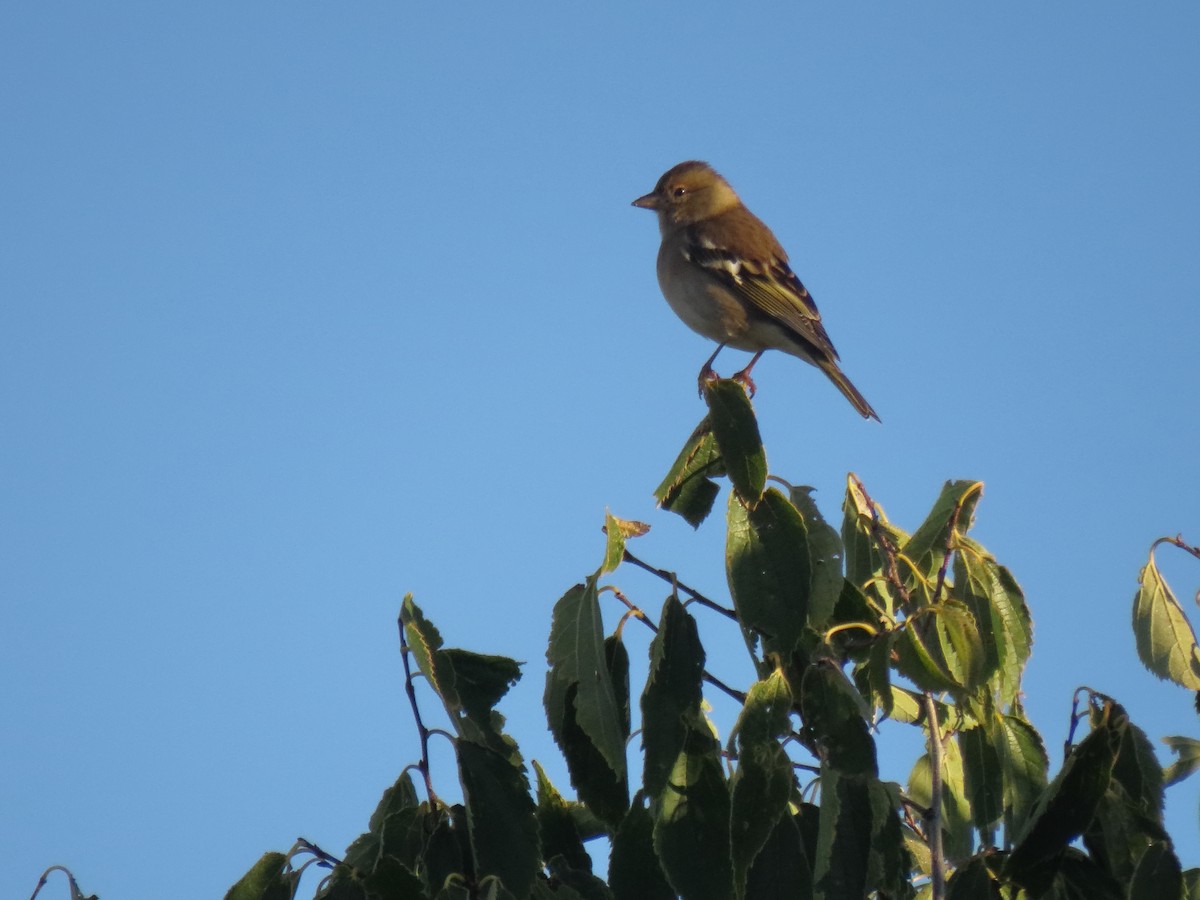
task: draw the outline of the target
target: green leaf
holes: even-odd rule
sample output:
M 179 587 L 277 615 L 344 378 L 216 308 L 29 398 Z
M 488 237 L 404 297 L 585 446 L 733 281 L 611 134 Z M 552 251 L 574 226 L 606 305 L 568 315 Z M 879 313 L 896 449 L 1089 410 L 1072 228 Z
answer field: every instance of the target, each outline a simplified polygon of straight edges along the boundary
M 455 742 L 471 843 L 478 876 L 496 875 L 508 890 L 520 897 L 528 896 L 541 861 L 535 806 L 529 794 L 529 786 L 524 773 L 503 756 L 486 747 L 461 739 Z
M 596 749 L 617 781 L 625 777 L 625 735 L 621 728 L 622 717 L 605 657 L 603 623 L 599 605 L 595 575 L 584 584 L 571 587 L 555 605 L 547 658 L 550 665 L 545 700 L 551 729 L 560 743 L 566 716 L 566 702 L 571 701 L 579 727 Z M 576 689 L 572 698 L 567 696 L 572 687 Z
M 786 661 L 798 643 L 810 616 L 811 572 L 804 520 L 782 493 L 773 488 L 764 494 L 756 506 L 749 508 L 735 495 L 730 495 L 726 552 L 727 577 L 741 624 L 748 633 L 748 641 L 761 640 L 764 651 Z
M 705 658 L 694 619 L 687 612 L 676 596 L 671 596 L 665 602 L 658 632 L 650 645 L 650 671 L 641 700 L 644 756 L 644 785 L 647 795 L 656 803 L 666 788 L 670 774 L 688 737 L 689 721 L 700 716 L 701 684 Z
M 998 883 L 990 871 L 983 857 L 977 855 L 958 867 L 946 884 L 946 900 L 1002 900 L 1002 894 Z
M 666 881 L 653 846 L 654 821 L 644 804 L 643 794 L 639 792 L 635 797 L 613 840 L 609 869 L 609 884 L 616 900 L 675 900 L 675 893 Z
M 1200 900 L 1200 868 L 1191 868 L 1184 871 L 1182 879 L 1185 889 L 1184 896 L 1185 900 Z
M 1148 846 L 1138 862 L 1129 886 L 1128 895 L 1129 900 L 1161 900 L 1182 897 L 1183 881 L 1180 864 L 1168 841 L 1156 841 Z
M 1032 650 L 1032 619 L 1022 591 L 1009 571 L 998 563 L 981 545 L 963 535 L 958 540 L 960 546 L 954 561 L 954 591 L 976 619 L 983 642 L 984 657 L 983 672 L 990 677 L 995 674 L 999 702 L 1006 707 L 1016 702 L 1020 694 L 1022 672 Z
M 1188 777 L 1200 767 L 1200 741 L 1182 736 L 1169 736 L 1161 739 L 1179 757 L 1164 770 L 1164 786 L 1169 786 L 1177 783 Z
M 537 809 L 536 813 L 542 854 L 546 860 L 559 856 L 570 869 L 591 873 L 592 861 L 585 849 L 568 804 L 554 786 L 541 766 L 535 760 L 533 764 L 537 781 Z
M 578 724 L 576 709 L 579 687 L 577 683 L 567 684 L 550 671 L 547 676 L 545 703 L 552 732 L 566 759 L 572 783 L 579 797 L 596 816 L 610 829 L 615 828 L 624 816 L 628 803 L 627 773 L 617 774 L 613 772 L 596 746 Z M 619 637 L 613 635 L 604 640 L 604 657 L 612 688 L 623 746 L 630 733 L 629 665 L 628 653 Z
M 705 718 L 696 711 L 684 717 L 685 740 L 666 778 L 666 785 L 652 808 L 654 815 L 654 846 L 669 884 L 684 900 L 729 900 L 733 893 L 733 874 L 730 853 L 730 795 L 725 781 L 718 745 Z
M 1041 795 L 1008 859 L 1005 871 L 1011 878 L 1034 894 L 1045 889 L 1057 869 L 1060 857 L 1069 843 L 1081 835 L 1091 820 L 1109 785 L 1121 738 L 1120 725 L 1105 720 L 1095 725 L 1090 733 L 1072 749 L 1059 773 Z
M 1127 713 L 1120 704 L 1112 701 L 1109 714 L 1114 723 L 1122 719 L 1120 731 L 1121 738 L 1112 776 L 1114 781 L 1122 786 L 1126 794 L 1139 812 L 1157 824 L 1161 826 L 1164 801 L 1164 785 L 1163 770 L 1156 756 L 1151 742 L 1143 731 L 1129 720 Z
M 448 815 L 440 815 L 428 822 L 428 836 L 422 856 L 421 873 L 431 894 L 443 891 L 450 880 L 466 878 L 473 881 L 476 876 L 465 807 L 460 805 L 453 808 Z
M 889 523 L 880 504 L 872 506 L 856 477 L 851 473 L 847 479 L 847 489 L 843 505 L 844 516 L 842 530 L 846 579 L 868 597 L 875 601 L 888 617 L 892 617 L 899 601 L 892 587 L 883 576 L 887 555 L 877 539 L 877 532 L 894 548 L 904 545 L 908 540 L 907 534 Z
M 980 724 L 957 733 L 957 741 L 963 765 L 965 795 L 970 807 L 972 822 L 981 834 L 991 829 L 1003 816 L 1003 770 L 990 731 Z
M 787 681 L 780 671 L 751 687 L 734 732 L 738 742 L 738 766 L 730 782 L 731 802 L 731 828 L 735 889 L 738 897 L 745 897 L 747 876 L 752 864 L 771 836 L 778 822 L 786 812 L 796 782 L 791 761 L 778 740 L 787 730 L 792 698 Z
M 459 698 L 455 689 L 453 668 L 438 653 L 443 644 L 439 631 L 424 615 L 412 599 L 412 594 L 407 594 L 403 601 L 399 620 L 404 632 L 409 652 L 420 670 L 449 711 L 460 708 Z
M 1004 798 L 1007 834 L 1011 840 L 1023 831 L 1038 799 L 1047 785 L 1048 758 L 1040 735 L 1028 721 L 1016 715 L 1006 715 L 997 718 L 995 725 L 995 745 L 999 761 L 1003 771 Z
M 807 729 L 811 730 L 815 741 L 824 751 L 824 760 L 828 767 L 843 774 L 878 774 L 875 744 L 865 720 L 865 704 L 841 670 L 833 665 L 818 664 L 806 667 L 803 675 L 799 695 L 802 716 Z
M 822 798 L 815 870 L 813 874 L 816 900 L 836 900 L 865 897 L 867 893 L 867 873 L 873 823 L 868 786 L 862 776 L 843 776 L 836 770 L 830 769 L 822 773 Z
M 1047 890 L 1033 895 L 1039 898 L 1045 897 L 1052 900 L 1125 900 L 1125 894 L 1120 885 L 1092 859 L 1074 847 L 1067 847 L 1061 853 Z M 1022 893 L 1017 896 L 1022 900 L 1029 895 Z
M 965 534 L 971 525 L 975 507 L 982 493 L 983 483 L 976 480 L 947 481 L 925 520 L 902 547 L 902 553 L 924 576 L 929 577 L 939 570 L 948 548 L 953 549 L 951 530 L 952 525 L 956 534 Z
M 288 862 L 286 854 L 275 852 L 268 852 L 263 855 L 242 878 L 229 889 L 225 896 L 225 900 L 292 900 L 301 872 L 285 872 Z
M 970 855 L 974 848 L 970 807 L 966 795 L 962 758 L 955 741 L 943 741 L 942 793 L 942 820 L 943 844 L 946 855 L 951 858 L 960 858 Z M 930 755 L 926 753 L 917 760 L 909 775 L 908 795 L 914 801 L 927 808 L 932 805 L 932 768 Z
M 394 784 L 385 790 L 379 803 L 369 821 L 369 830 L 374 833 L 380 833 L 387 817 L 406 809 L 418 807 L 420 803 L 409 772 L 405 771 L 398 778 Z
M 488 724 L 491 711 L 498 702 L 521 677 L 520 663 L 506 657 L 480 654 L 465 650 L 450 648 L 437 652 L 439 668 L 443 671 L 448 667 L 452 669 L 455 689 L 459 704 L 465 713 L 481 725 Z
M 1160 679 L 1169 680 L 1192 691 L 1200 691 L 1200 653 L 1195 634 L 1179 603 L 1159 571 L 1154 558 L 1152 546 L 1148 561 L 1139 577 L 1139 589 L 1134 597 L 1133 616 L 1133 627 L 1139 657 L 1146 668 Z
M 812 867 L 795 817 L 788 815 L 779 819 L 761 850 L 756 857 L 748 875 L 745 891 L 745 900 L 813 900 L 813 884 Z
M 933 692 L 950 691 L 960 698 L 981 684 L 983 673 L 984 653 L 978 627 L 971 613 L 958 601 L 948 600 L 937 605 L 923 607 L 911 616 L 895 643 L 897 670 L 923 690 Z
M 649 531 L 650 526 L 644 523 L 620 519 L 606 511 L 605 525 L 606 543 L 605 556 L 599 574 L 605 574 L 616 570 L 623 560 L 625 551 L 625 543 L 628 538 L 641 536 Z
M 692 433 L 663 481 L 653 493 L 663 509 L 676 513 L 695 528 L 708 516 L 720 488 L 712 479 L 725 474 L 725 467 L 711 429 L 710 416 L 706 416 Z
M 744 389 L 731 379 L 722 379 L 705 384 L 704 395 L 710 411 L 711 428 L 727 473 L 735 490 L 747 505 L 754 506 L 763 493 L 767 471 L 766 459 L 753 409 Z
M 843 596 L 846 580 L 843 574 L 843 547 L 839 532 L 825 521 L 811 495 L 815 488 L 807 486 L 794 486 L 789 491 L 791 503 L 801 515 L 805 526 L 811 574 L 809 623 L 819 630 L 826 626 Z

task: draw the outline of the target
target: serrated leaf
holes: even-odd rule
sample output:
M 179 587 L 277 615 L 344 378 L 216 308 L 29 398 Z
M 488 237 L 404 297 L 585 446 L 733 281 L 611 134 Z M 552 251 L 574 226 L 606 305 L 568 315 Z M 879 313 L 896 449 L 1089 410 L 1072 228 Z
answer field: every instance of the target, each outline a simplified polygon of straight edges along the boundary
M 577 722 L 578 683 L 566 683 L 552 671 L 548 673 L 544 700 L 552 733 L 566 760 L 572 784 L 580 798 L 594 814 L 606 823 L 608 828 L 615 828 L 624 816 L 628 803 L 627 773 L 617 774 L 613 772 L 598 749 Z M 623 744 L 628 737 L 630 728 L 628 654 L 620 640 L 614 636 L 604 639 L 604 656 L 617 709 L 618 725 Z
M 592 861 L 585 849 L 568 804 L 555 787 L 539 763 L 533 761 L 537 784 L 537 806 L 536 813 L 542 854 L 546 861 L 559 856 L 569 868 L 590 873 L 592 869 Z
M 460 707 L 460 702 L 455 688 L 453 670 L 437 653 L 444 646 L 439 631 L 425 616 L 412 599 L 412 594 L 407 594 L 403 601 L 399 620 L 404 632 L 409 651 L 419 669 L 449 711 Z
M 750 641 L 760 640 L 764 651 L 786 661 L 799 642 L 810 613 L 811 574 L 804 523 L 798 512 L 780 492 L 772 488 L 764 494 L 756 506 L 750 509 L 735 495 L 730 495 L 726 549 L 727 577 L 739 619 Z
M 965 480 L 946 482 L 930 513 L 901 549 L 904 556 L 926 577 L 932 576 L 941 566 L 947 547 L 953 549 L 950 533 L 952 524 L 956 533 L 965 534 L 970 528 L 975 508 L 982 493 L 983 482 Z
M 535 805 L 529 794 L 529 786 L 524 772 L 512 765 L 508 759 L 486 747 L 460 739 L 455 744 L 471 842 L 477 873 L 481 878 L 492 874 L 500 879 L 508 890 L 518 896 L 528 896 L 541 861 Z
M 639 791 L 613 839 L 609 868 L 609 884 L 616 900 L 675 900 L 675 893 L 666 881 L 653 846 L 654 821 L 649 811 L 644 806 L 643 796 Z
M 835 608 L 841 600 L 846 582 L 843 572 L 843 553 L 842 542 L 837 530 L 825 521 L 811 495 L 814 489 L 807 486 L 795 486 L 789 491 L 791 504 L 799 511 L 805 526 L 811 574 L 809 623 L 819 631 L 828 624 Z
M 439 669 L 443 671 L 448 667 L 452 669 L 456 696 L 460 707 L 467 715 L 478 723 L 485 725 L 489 723 L 490 713 L 496 704 L 521 677 L 520 663 L 507 657 L 481 654 L 454 648 L 437 651 Z
M 909 540 L 907 533 L 891 524 L 878 503 L 872 507 L 856 477 L 851 473 L 847 478 L 847 488 L 843 504 L 844 517 L 842 528 L 843 555 L 847 580 L 878 604 L 888 617 L 893 616 L 899 601 L 892 587 L 883 576 L 887 554 L 879 544 L 877 533 L 882 535 L 892 549 L 902 546 Z
M 843 774 L 865 774 L 876 776 L 878 772 L 875 744 L 866 721 L 870 710 L 839 668 L 828 665 L 812 665 L 805 669 L 798 694 L 804 724 L 812 733 L 814 741 L 823 749 L 826 766 Z
M 734 731 L 738 745 L 738 766 L 730 782 L 731 804 L 731 833 L 735 890 L 738 898 L 746 895 L 746 880 L 752 864 L 763 849 L 780 819 L 785 815 L 795 784 L 791 761 L 777 739 L 788 730 L 792 696 L 787 681 L 780 671 L 751 686 Z
M 812 864 L 806 852 L 803 840 L 795 817 L 786 814 L 776 823 L 750 870 L 746 883 L 745 900 L 813 900 Z
M 981 834 L 989 831 L 1003 816 L 1003 770 L 990 731 L 980 724 L 959 732 L 956 737 L 963 765 L 965 795 L 970 807 L 972 821 L 975 827 Z
M 1017 701 L 1020 691 L 1022 673 L 1032 649 L 1032 620 L 1022 592 L 1009 571 L 998 563 L 981 545 L 964 536 L 959 536 L 959 549 L 954 558 L 954 594 L 961 598 L 978 623 L 984 650 L 983 673 L 989 677 L 994 673 L 999 702 L 1006 707 Z
M 1006 863 L 1005 872 L 1016 882 L 1035 894 L 1046 888 L 1058 867 L 1058 859 L 1069 843 L 1081 835 L 1091 820 L 1109 785 L 1121 737 L 1119 728 L 1106 721 L 1094 726 L 1092 731 L 1072 749 L 1059 773 L 1042 793 Z
M 1152 548 L 1148 561 L 1139 576 L 1139 589 L 1135 595 L 1133 609 L 1133 626 L 1138 654 L 1144 666 L 1160 679 L 1169 680 L 1192 691 L 1200 691 L 1200 650 L 1192 627 L 1176 598 L 1157 567 Z
M 675 765 L 688 733 L 688 721 L 700 715 L 702 695 L 701 686 L 705 657 L 694 619 L 689 615 L 677 597 L 671 596 L 665 602 L 657 633 L 651 644 L 650 673 L 641 699 L 644 757 L 644 785 L 647 795 L 656 803 L 666 787 L 669 774 Z
M 683 900 L 727 900 L 733 894 L 733 874 L 730 853 L 730 798 L 721 763 L 719 747 L 704 716 L 694 713 L 686 716 L 684 742 L 666 778 L 666 784 L 652 810 L 654 817 L 654 846 L 668 882 Z
M 1183 890 L 1183 881 L 1180 863 L 1168 841 L 1156 841 L 1148 846 L 1137 863 L 1128 891 L 1128 900 L 1161 900 L 1181 897 Z
M 746 504 L 752 506 L 757 503 L 764 489 L 767 472 L 766 458 L 753 409 L 744 389 L 730 378 L 706 383 L 703 393 L 710 410 L 711 428 L 726 471 L 735 490 Z
M 705 416 L 690 436 L 664 479 L 653 493 L 661 508 L 678 514 L 695 528 L 708 516 L 720 488 L 712 479 L 725 474 L 724 464 L 711 429 L 710 416 Z
M 873 822 L 868 788 L 862 776 L 842 776 L 835 769 L 822 773 L 822 798 L 816 860 L 813 876 L 815 900 L 835 900 L 867 896 L 867 872 Z
M 995 745 L 999 761 L 1003 771 L 1004 799 L 1006 814 L 1006 831 L 1011 841 L 1025 828 L 1029 816 L 1047 784 L 1048 759 L 1041 737 L 1030 723 L 1015 714 L 998 717 L 995 723 Z
M 555 606 L 547 657 L 550 667 L 546 697 L 546 706 L 552 729 L 557 735 L 564 721 L 565 711 L 564 703 L 571 688 L 575 688 L 572 702 L 577 723 L 618 780 L 625 778 L 625 737 L 621 726 L 622 718 L 605 658 L 603 626 L 596 585 L 596 577 L 592 576 L 584 584 L 571 587 Z

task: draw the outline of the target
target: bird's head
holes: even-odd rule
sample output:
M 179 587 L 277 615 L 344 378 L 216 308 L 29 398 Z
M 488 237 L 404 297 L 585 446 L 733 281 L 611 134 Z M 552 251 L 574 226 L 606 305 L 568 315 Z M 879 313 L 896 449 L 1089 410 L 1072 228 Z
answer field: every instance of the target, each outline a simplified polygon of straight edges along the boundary
M 664 230 L 669 226 L 685 226 L 710 218 L 738 205 L 741 201 L 728 183 L 706 163 L 698 161 L 687 161 L 674 166 L 661 177 L 652 192 L 632 201 L 634 206 L 655 211 Z

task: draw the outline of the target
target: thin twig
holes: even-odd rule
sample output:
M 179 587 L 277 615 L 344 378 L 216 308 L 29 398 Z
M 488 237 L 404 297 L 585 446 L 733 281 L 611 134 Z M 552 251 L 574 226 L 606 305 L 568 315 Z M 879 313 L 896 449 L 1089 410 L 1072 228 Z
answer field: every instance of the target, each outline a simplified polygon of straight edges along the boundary
M 931 801 L 928 819 L 929 823 L 928 841 L 931 855 L 931 900 L 944 900 L 945 890 L 944 852 L 942 834 L 942 781 L 943 749 L 935 701 L 931 692 L 924 692 L 926 713 L 930 729 L 931 767 Z
M 674 588 L 688 595 L 692 600 L 709 609 L 719 613 L 734 621 L 738 619 L 736 612 L 720 605 L 679 581 L 675 574 L 663 569 L 657 568 L 639 559 L 626 549 L 624 553 L 624 560 L 664 580 Z
M 409 658 L 410 652 L 406 638 L 404 622 L 401 617 L 398 621 L 402 661 L 405 674 L 405 690 L 408 697 L 418 731 L 421 751 L 421 759 L 417 766 L 422 775 L 431 807 L 436 807 L 439 802 L 432 782 L 429 759 L 428 747 L 430 732 L 423 723 L 416 697 Z

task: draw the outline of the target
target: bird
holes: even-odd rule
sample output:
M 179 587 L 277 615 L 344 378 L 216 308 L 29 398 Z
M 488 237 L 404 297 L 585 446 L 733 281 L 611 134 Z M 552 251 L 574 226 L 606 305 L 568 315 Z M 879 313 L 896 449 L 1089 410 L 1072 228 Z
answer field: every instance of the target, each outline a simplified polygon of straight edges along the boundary
M 744 205 L 729 183 L 706 162 L 692 160 L 680 163 L 663 174 L 652 191 L 632 201 L 632 206 L 656 212 L 662 238 L 657 258 L 657 279 L 665 299 L 682 321 L 694 331 L 719 344 L 699 373 L 700 387 L 718 378 L 711 365 L 725 346 L 755 353 L 747 366 L 732 377 L 754 395 L 756 388 L 749 372 L 767 349 L 778 349 L 820 368 L 864 418 L 880 418 L 839 366 L 839 357 L 824 327 L 816 303 L 789 265 L 788 255 L 770 229 Z

